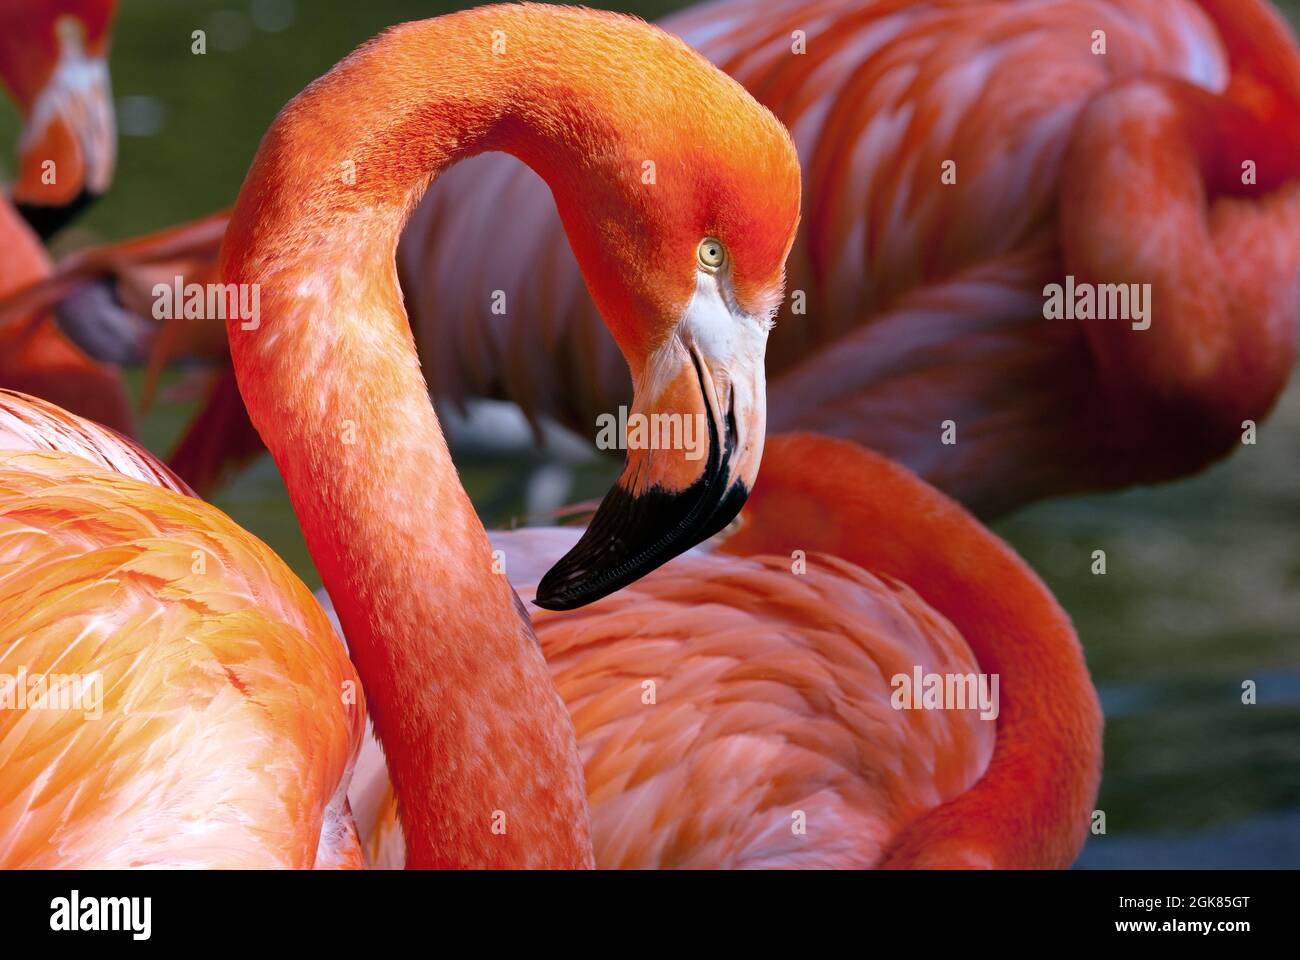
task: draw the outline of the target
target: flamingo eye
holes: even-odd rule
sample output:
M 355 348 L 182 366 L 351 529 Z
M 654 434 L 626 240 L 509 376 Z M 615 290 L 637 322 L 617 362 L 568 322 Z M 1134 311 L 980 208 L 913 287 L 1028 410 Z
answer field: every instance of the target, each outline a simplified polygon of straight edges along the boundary
M 726 250 L 720 240 L 706 237 L 699 245 L 697 254 L 700 264 L 706 269 L 711 271 L 719 269 L 726 261 Z

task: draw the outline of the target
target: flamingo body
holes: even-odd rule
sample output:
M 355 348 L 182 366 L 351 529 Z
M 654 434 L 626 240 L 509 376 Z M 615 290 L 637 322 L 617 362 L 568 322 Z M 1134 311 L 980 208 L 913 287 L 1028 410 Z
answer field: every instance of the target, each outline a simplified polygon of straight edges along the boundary
M 955 504 L 894 463 L 849 444 L 813 436 L 771 436 L 757 487 L 733 537 L 683 556 L 601 602 L 567 614 L 534 610 L 533 625 L 555 684 L 572 717 L 583 763 L 598 868 L 1065 867 L 1082 844 L 1098 780 L 1100 713 L 1069 621 L 1023 562 Z M 367 739 L 350 794 L 371 865 L 401 866 L 403 846 L 398 812 L 376 741 Z M 995 718 L 973 709 L 898 709 L 896 677 L 912 677 L 999 673 L 1001 709 Z M 526 597 L 540 575 L 573 541 L 575 530 L 540 528 L 493 534 L 517 589 Z M 1020 794 L 991 803 L 979 795 L 990 789 Z M 1024 598 L 1005 629 L 995 621 Z M 803 480 L 812 463 L 820 483 Z M 1052 689 L 1036 704 L 1038 684 Z
M 300 580 L 264 545 L 214 508 L 181 492 L 179 482 L 132 443 L 41 402 L 0 391 L 0 688 L 22 676 L 70 675 L 102 683 L 102 702 L 84 710 L 0 709 L 0 865 L 6 868 L 241 867 L 356 866 L 358 849 L 343 791 L 363 725 L 364 707 L 354 671 L 322 611 Z
M 574 722 L 585 771 L 597 868 L 858 868 L 878 866 L 904 825 L 971 787 L 991 757 L 996 726 L 973 711 L 898 711 L 891 706 L 891 676 L 925 672 L 965 674 L 979 670 L 969 649 L 950 624 L 903 585 L 890 584 L 836 558 L 813 554 L 807 575 L 794 577 L 788 557 L 687 556 L 586 611 L 569 616 L 540 612 L 533 624 L 556 685 Z M 400 865 L 401 840 L 386 833 L 397 825 L 390 793 L 381 827 L 369 827 L 368 852 L 375 865 Z M 493 540 L 514 557 L 518 538 L 497 537 Z M 515 583 L 524 595 L 536 584 Z

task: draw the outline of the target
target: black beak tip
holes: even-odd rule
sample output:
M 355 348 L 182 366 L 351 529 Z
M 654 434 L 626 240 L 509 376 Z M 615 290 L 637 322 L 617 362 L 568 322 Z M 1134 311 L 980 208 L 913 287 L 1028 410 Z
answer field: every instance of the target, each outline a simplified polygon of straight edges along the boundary
M 680 495 L 653 489 L 635 498 L 616 486 L 609 492 L 580 541 L 546 573 L 538 585 L 533 603 L 546 610 L 563 611 L 575 609 L 600 599 L 628 585 L 725 528 L 742 508 L 750 491 L 739 481 L 719 495 L 720 485 L 703 480 Z
M 17 203 L 16 207 L 22 216 L 43 241 L 47 241 L 78 216 L 97 199 L 98 195 L 83 188 L 80 193 L 67 204 L 56 205 Z
M 544 609 L 563 611 L 584 606 L 625 587 L 725 528 L 741 510 L 749 494 L 747 486 L 739 480 L 727 485 L 737 434 L 734 411 L 729 405 L 724 426 L 707 417 L 709 433 L 708 460 L 700 477 L 685 490 L 671 491 L 655 486 L 633 495 L 617 484 L 607 493 L 577 544 L 549 570 L 539 583 L 534 603 Z M 704 375 L 698 359 L 694 364 L 702 396 L 706 395 Z
M 539 584 L 536 595 L 532 602 L 538 607 L 553 611 L 565 611 L 577 608 L 582 605 L 582 601 L 567 596 L 563 591 L 559 590 L 552 585 Z
M 570 554 L 565 557 L 549 570 L 538 584 L 533 602 L 538 607 L 549 610 L 560 611 L 573 609 L 581 605 L 580 597 L 582 584 L 588 579 L 568 561 Z

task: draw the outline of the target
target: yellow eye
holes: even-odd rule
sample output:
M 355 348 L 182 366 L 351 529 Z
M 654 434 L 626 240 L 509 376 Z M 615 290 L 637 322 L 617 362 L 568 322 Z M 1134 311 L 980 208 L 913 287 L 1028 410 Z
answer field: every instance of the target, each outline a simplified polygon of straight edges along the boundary
M 704 238 L 698 248 L 698 258 L 701 265 L 710 270 L 715 270 L 721 267 L 726 261 L 726 252 L 724 246 L 719 240 L 712 238 Z

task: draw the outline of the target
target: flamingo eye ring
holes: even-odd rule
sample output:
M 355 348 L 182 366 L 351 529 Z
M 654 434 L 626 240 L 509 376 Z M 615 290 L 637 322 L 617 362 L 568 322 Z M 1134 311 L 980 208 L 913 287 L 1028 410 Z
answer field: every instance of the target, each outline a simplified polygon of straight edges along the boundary
M 714 271 L 719 269 L 725 264 L 727 257 L 725 246 L 717 239 L 710 237 L 706 237 L 700 243 L 697 251 L 697 255 L 700 265 L 707 270 Z

